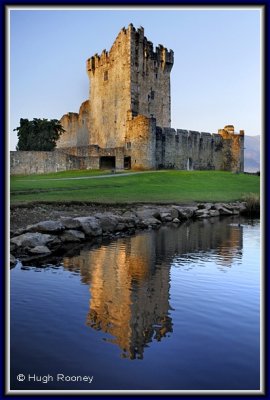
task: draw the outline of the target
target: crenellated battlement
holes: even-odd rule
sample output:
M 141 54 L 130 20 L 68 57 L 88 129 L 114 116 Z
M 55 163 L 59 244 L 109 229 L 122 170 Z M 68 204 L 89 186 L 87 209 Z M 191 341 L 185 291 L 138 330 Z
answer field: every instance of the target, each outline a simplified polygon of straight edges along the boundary
M 171 71 L 174 61 L 174 52 L 171 50 L 169 50 L 161 44 L 156 47 L 154 52 L 153 43 L 147 39 L 144 35 L 144 29 L 145 28 L 141 27 L 136 30 L 132 25 L 131 29 L 129 25 L 131 37 L 131 53 L 135 59 L 139 57 L 143 58 L 145 62 L 155 62 L 155 67 L 158 67 L 165 71 L 165 70 L 169 72 Z M 135 48 L 135 52 L 132 52 Z
M 160 68 L 169 72 L 172 68 L 174 61 L 174 52 L 171 50 L 169 50 L 161 44 L 156 47 L 154 52 L 153 43 L 147 39 L 144 35 L 144 28 L 140 26 L 137 30 L 131 23 L 127 29 L 123 27 L 116 38 L 109 52 L 104 49 L 101 54 L 96 54 L 87 60 L 87 72 L 91 72 L 94 73 L 95 69 L 99 68 L 105 64 L 109 64 L 114 61 L 115 52 L 119 51 L 121 47 L 125 47 L 129 45 L 131 50 L 130 54 L 131 58 L 135 56 L 132 52 L 132 48 L 137 47 L 141 47 L 141 52 L 137 49 L 137 56 L 143 56 L 146 60 L 150 60 L 155 61 Z M 132 65 L 132 58 L 130 61 Z

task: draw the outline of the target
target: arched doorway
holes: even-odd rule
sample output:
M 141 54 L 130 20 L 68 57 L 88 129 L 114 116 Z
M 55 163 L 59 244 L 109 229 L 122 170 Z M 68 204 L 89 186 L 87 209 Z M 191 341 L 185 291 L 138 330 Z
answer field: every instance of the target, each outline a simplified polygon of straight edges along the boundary
M 187 161 L 187 170 L 193 170 L 193 163 L 192 158 L 189 157 Z

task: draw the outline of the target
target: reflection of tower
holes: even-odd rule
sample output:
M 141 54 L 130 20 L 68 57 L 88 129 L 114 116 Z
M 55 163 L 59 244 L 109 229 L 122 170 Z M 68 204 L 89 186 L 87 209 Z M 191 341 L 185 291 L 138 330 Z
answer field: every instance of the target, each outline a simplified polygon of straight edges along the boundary
M 220 258 L 219 264 L 222 266 L 229 267 L 231 266 L 234 258 L 239 254 L 241 254 L 243 246 L 243 227 L 236 224 L 227 228 L 227 235 L 220 244 L 218 248 L 218 251 Z
M 169 305 L 169 267 L 161 268 L 155 268 L 155 241 L 153 236 L 141 235 L 124 240 L 120 240 L 114 243 L 113 252 L 111 247 L 104 246 L 90 253 L 91 277 L 91 291 L 90 310 L 86 324 L 97 330 L 101 330 L 114 336 L 110 341 L 119 345 L 123 351 L 123 357 L 134 358 L 142 358 L 145 345 L 153 339 L 159 340 L 172 330 L 171 319 L 168 315 Z
M 191 263 L 196 264 L 198 251 L 200 260 L 215 258 L 217 267 L 221 266 L 229 266 L 236 257 L 241 257 L 242 241 L 242 227 L 237 224 L 229 224 L 229 219 L 222 219 L 214 221 L 206 220 L 185 223 L 178 228 L 164 227 L 157 231 L 123 239 L 114 242 L 107 246 L 103 245 L 99 248 L 81 252 L 80 256 L 69 259 L 65 258 L 63 264 L 66 269 L 80 271 L 82 282 L 90 284 L 91 299 L 89 312 L 87 318 L 87 324 L 97 330 L 101 330 L 113 336 L 109 341 L 118 345 L 122 350 L 123 357 L 134 358 L 142 358 L 145 346 L 153 340 L 159 340 L 172 330 L 172 321 L 169 315 L 170 266 L 175 257 L 182 257 L 184 263 Z

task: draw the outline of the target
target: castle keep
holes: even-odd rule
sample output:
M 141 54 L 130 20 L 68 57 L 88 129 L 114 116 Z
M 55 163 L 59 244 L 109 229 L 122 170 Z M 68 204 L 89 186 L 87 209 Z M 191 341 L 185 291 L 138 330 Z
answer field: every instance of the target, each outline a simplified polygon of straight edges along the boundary
M 83 102 L 78 113 L 69 113 L 63 116 L 60 121 L 65 130 L 57 144 L 57 149 L 52 153 L 57 153 L 57 160 L 61 159 L 58 170 L 75 167 L 93 169 L 103 168 L 130 169 L 154 169 L 163 168 L 207 170 L 224 170 L 242 172 L 244 168 L 244 130 L 236 134 L 232 125 L 228 125 L 215 134 L 171 128 L 170 74 L 174 63 L 174 52 L 160 45 L 154 49 L 153 44 L 145 37 L 143 28 L 135 29 L 131 23 L 127 29 L 123 28 L 118 35 L 109 52 L 103 50 L 101 54 L 92 56 L 86 63 L 90 85 L 89 100 Z M 33 166 L 33 173 L 38 168 Z

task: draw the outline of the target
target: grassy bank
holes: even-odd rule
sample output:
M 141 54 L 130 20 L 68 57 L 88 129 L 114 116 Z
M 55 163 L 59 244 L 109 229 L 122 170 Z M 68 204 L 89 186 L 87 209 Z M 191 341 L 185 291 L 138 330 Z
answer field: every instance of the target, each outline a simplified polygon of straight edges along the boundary
M 101 175 L 102 171 L 72 171 L 43 175 L 19 176 L 11 177 L 10 185 L 11 197 L 11 204 L 36 201 L 78 201 L 108 203 L 128 203 L 132 202 L 185 203 L 195 201 L 227 201 L 242 200 L 244 196 L 251 193 L 259 194 L 260 177 L 254 175 L 236 174 L 220 171 L 168 171 L 150 172 L 124 176 L 115 176 L 108 178 L 85 179 L 86 177 Z M 84 179 L 67 179 L 80 177 Z

